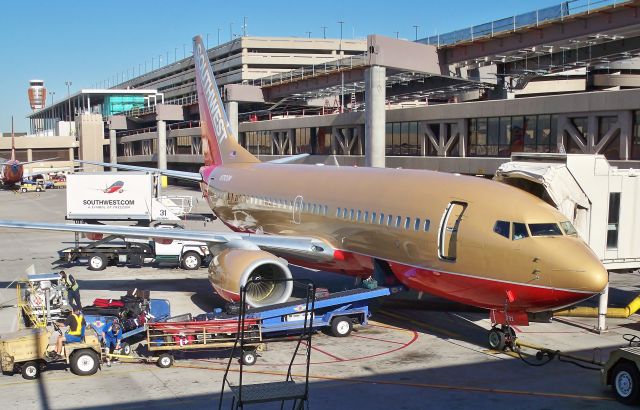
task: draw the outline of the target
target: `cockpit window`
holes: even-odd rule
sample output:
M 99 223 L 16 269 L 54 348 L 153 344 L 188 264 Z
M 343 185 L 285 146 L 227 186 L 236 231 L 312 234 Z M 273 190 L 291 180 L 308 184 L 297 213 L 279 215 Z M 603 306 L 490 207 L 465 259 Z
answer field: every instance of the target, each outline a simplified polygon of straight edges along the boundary
M 537 223 L 535 224 L 529 224 L 529 229 L 532 236 L 561 236 L 562 232 L 556 223 Z
M 510 222 L 506 221 L 502 221 L 498 220 L 495 224 L 493 229 L 495 233 L 497 233 L 502 236 L 503 236 L 508 239 L 510 235 Z
M 513 227 L 512 240 L 517 240 L 525 238 L 529 236 L 526 226 L 524 223 L 518 223 L 514 222 Z
M 570 221 L 563 221 L 565 222 L 561 222 L 560 225 L 564 231 L 566 235 L 576 235 L 577 233 L 576 229 L 574 227 L 571 223 Z

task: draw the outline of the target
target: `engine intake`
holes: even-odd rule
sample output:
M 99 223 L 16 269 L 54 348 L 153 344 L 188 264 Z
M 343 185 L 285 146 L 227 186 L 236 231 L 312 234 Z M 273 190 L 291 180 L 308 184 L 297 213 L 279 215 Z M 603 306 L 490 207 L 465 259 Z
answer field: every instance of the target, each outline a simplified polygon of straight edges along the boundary
M 209 278 L 211 283 L 220 296 L 226 300 L 235 302 L 240 300 L 240 287 L 247 285 L 248 280 L 257 278 L 264 279 L 259 283 L 249 284 L 246 290 L 246 303 L 253 307 L 261 307 L 286 302 L 292 294 L 293 285 L 292 281 L 280 281 L 284 279 L 291 279 L 292 277 L 286 261 L 268 252 L 260 250 L 226 249 L 214 257 L 209 267 Z

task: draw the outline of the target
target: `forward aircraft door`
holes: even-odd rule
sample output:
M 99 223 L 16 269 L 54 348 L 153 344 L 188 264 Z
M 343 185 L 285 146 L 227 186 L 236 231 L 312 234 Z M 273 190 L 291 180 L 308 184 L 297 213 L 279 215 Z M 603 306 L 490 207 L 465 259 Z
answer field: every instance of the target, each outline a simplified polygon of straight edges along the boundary
M 301 222 L 301 213 L 303 205 L 303 197 L 299 195 L 295 198 L 293 205 L 293 211 L 292 219 L 295 224 L 300 224 Z
M 438 241 L 438 254 L 440 258 L 451 261 L 455 261 L 457 257 L 458 243 L 458 235 L 460 227 L 467 204 L 462 202 L 453 201 L 449 203 L 445 209 L 439 228 Z

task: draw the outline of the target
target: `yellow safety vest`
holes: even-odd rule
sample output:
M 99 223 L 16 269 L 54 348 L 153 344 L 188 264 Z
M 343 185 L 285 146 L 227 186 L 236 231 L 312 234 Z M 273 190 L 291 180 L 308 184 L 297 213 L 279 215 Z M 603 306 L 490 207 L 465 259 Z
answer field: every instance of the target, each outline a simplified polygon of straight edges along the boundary
M 77 281 L 74 281 L 73 285 L 67 276 L 64 280 L 65 284 L 65 286 L 69 289 L 73 291 L 77 291 L 79 288 Z
M 79 315 L 73 314 L 71 315 L 76 318 L 77 324 L 76 329 L 69 329 L 68 334 L 70 335 L 77 336 L 81 336 L 82 332 L 82 327 L 83 315 Z

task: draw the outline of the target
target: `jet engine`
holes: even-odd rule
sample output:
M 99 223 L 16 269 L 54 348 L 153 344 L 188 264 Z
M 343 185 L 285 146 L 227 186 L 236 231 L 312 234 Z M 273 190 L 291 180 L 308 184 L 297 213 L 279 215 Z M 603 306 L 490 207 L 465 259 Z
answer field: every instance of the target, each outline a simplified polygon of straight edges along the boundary
M 292 281 L 278 281 L 282 279 L 291 279 L 292 277 L 286 261 L 268 252 L 260 250 L 232 249 L 227 249 L 216 255 L 209 266 L 209 279 L 217 293 L 227 301 L 240 301 L 240 288 L 246 285 L 249 280 L 259 278 L 264 281 L 247 285 L 246 294 L 246 303 L 253 307 L 267 306 L 287 301 L 292 293 L 293 285 Z

